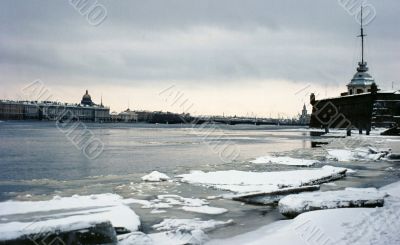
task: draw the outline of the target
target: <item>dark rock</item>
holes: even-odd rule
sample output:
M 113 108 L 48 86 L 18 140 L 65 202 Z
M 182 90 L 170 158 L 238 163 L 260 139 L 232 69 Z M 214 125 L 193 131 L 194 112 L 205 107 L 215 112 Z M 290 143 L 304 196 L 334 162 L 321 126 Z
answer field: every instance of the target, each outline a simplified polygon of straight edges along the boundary
M 392 154 L 387 155 L 386 159 L 390 161 L 400 161 L 400 154 L 390 153 Z
M 0 241 L 0 245 L 34 245 L 38 244 L 53 245 L 92 245 L 96 244 L 103 245 L 117 245 L 117 239 L 115 230 L 109 221 L 108 222 L 100 223 L 88 228 L 82 229 L 63 232 L 58 231 L 52 232 L 44 232 L 42 233 L 25 235 L 16 239 Z

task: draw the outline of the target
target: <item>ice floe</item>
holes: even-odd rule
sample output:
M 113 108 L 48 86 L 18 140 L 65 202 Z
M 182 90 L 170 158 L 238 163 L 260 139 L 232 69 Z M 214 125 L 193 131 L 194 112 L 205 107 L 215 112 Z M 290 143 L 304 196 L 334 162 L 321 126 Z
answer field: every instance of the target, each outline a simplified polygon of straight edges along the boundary
M 134 203 L 142 205 L 142 208 L 149 209 L 154 209 L 151 213 L 160 213 L 164 211 L 163 209 L 173 208 L 173 207 L 177 206 L 181 209 L 188 212 L 192 212 L 208 214 L 221 214 L 227 212 L 228 210 L 221 208 L 209 206 L 209 202 L 203 199 L 195 198 L 186 198 L 178 195 L 168 194 L 166 195 L 158 195 L 156 199 L 150 200 L 127 199 L 123 202 L 128 203 Z
M 384 202 L 384 198 L 387 194 L 384 192 L 379 191 L 375 188 L 346 188 L 345 190 L 318 192 L 301 193 L 289 195 L 283 198 L 279 202 L 279 211 L 284 215 L 290 217 L 294 217 L 302 213 L 315 210 L 340 208 L 357 207 L 372 207 L 383 206 Z
M 287 187 L 296 187 L 319 184 L 331 181 L 345 176 L 347 169 L 330 166 L 325 166 L 321 168 L 302 170 L 267 172 L 251 172 L 232 170 L 227 171 L 205 172 L 198 171 L 177 176 L 184 182 L 192 184 L 202 185 L 218 189 L 230 191 L 236 193 L 272 192 Z
M 166 181 L 170 179 L 170 177 L 163 173 L 161 173 L 157 171 L 154 171 L 149 174 L 142 177 L 140 178 L 144 181 L 153 182 L 157 182 Z
M 311 166 L 319 162 L 320 161 L 314 160 L 300 159 L 288 157 L 280 156 L 282 157 L 267 156 L 263 156 L 249 162 L 256 164 L 278 164 L 282 165 L 301 166 Z

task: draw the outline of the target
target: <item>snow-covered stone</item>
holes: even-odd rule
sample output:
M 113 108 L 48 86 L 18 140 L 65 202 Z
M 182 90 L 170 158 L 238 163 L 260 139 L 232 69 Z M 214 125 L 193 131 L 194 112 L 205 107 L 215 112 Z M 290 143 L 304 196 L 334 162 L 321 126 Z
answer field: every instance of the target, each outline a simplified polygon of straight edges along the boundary
M 313 169 L 288 171 L 266 172 L 250 172 L 233 170 L 212 172 L 195 172 L 195 173 L 179 175 L 182 182 L 200 185 L 204 185 L 208 187 L 231 191 L 237 193 L 273 192 L 286 187 L 296 187 L 319 184 L 327 182 L 344 177 L 347 170 L 346 168 L 340 168 L 329 166 L 325 166 L 321 168 Z
M 311 166 L 317 163 L 319 163 L 320 162 L 316 160 L 298 159 L 289 157 L 285 157 L 281 156 L 282 157 L 267 156 L 263 156 L 251 161 L 251 163 L 258 164 L 278 164 L 282 165 L 301 166 Z
M 170 179 L 170 177 L 163 173 L 161 173 L 157 171 L 154 171 L 149 174 L 142 177 L 140 178 L 144 181 L 153 182 L 157 182 L 166 181 Z
M 36 234 L 45 232 L 51 234 L 57 232 L 66 232 L 95 227 L 96 225 L 109 223 L 118 230 L 123 231 L 134 231 L 138 230 L 140 223 L 139 218 L 134 211 L 123 203 L 122 197 L 112 194 L 102 194 L 100 195 L 63 197 L 55 196 L 52 200 L 44 201 L 9 201 L 0 203 L 0 216 L 7 218 L 7 222 L 0 223 L 0 240 L 4 240 L 15 239 L 22 236 Z
M 384 202 L 384 198 L 387 194 L 384 192 L 379 191 L 375 188 L 347 188 L 344 190 L 334 191 L 302 193 L 289 195 L 283 198 L 279 202 L 279 211 L 284 215 L 290 217 L 294 217 L 302 213 L 315 210 L 340 208 L 359 207 L 372 207 L 383 206 Z

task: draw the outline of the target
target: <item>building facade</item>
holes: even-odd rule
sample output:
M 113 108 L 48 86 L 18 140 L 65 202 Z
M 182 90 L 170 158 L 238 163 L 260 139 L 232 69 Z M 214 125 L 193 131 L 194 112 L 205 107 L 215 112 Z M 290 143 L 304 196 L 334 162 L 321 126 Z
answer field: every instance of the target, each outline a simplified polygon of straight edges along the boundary
M 82 100 L 85 104 L 72 104 L 47 101 L 20 101 L 0 100 L 0 120 L 47 120 L 51 121 L 64 120 L 74 120 L 96 122 L 105 122 L 110 121 L 110 109 L 101 104 L 97 105 L 91 101 L 91 98 L 87 90 Z

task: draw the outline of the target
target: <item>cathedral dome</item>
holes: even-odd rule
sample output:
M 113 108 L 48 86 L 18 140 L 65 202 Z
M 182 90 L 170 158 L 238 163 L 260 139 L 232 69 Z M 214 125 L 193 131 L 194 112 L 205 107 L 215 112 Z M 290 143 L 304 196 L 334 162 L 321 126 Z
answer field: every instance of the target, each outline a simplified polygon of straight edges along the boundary
M 81 102 L 82 105 L 86 105 L 90 106 L 94 105 L 94 104 L 91 99 L 91 97 L 88 93 L 88 90 L 86 90 L 86 92 L 83 96 Z

